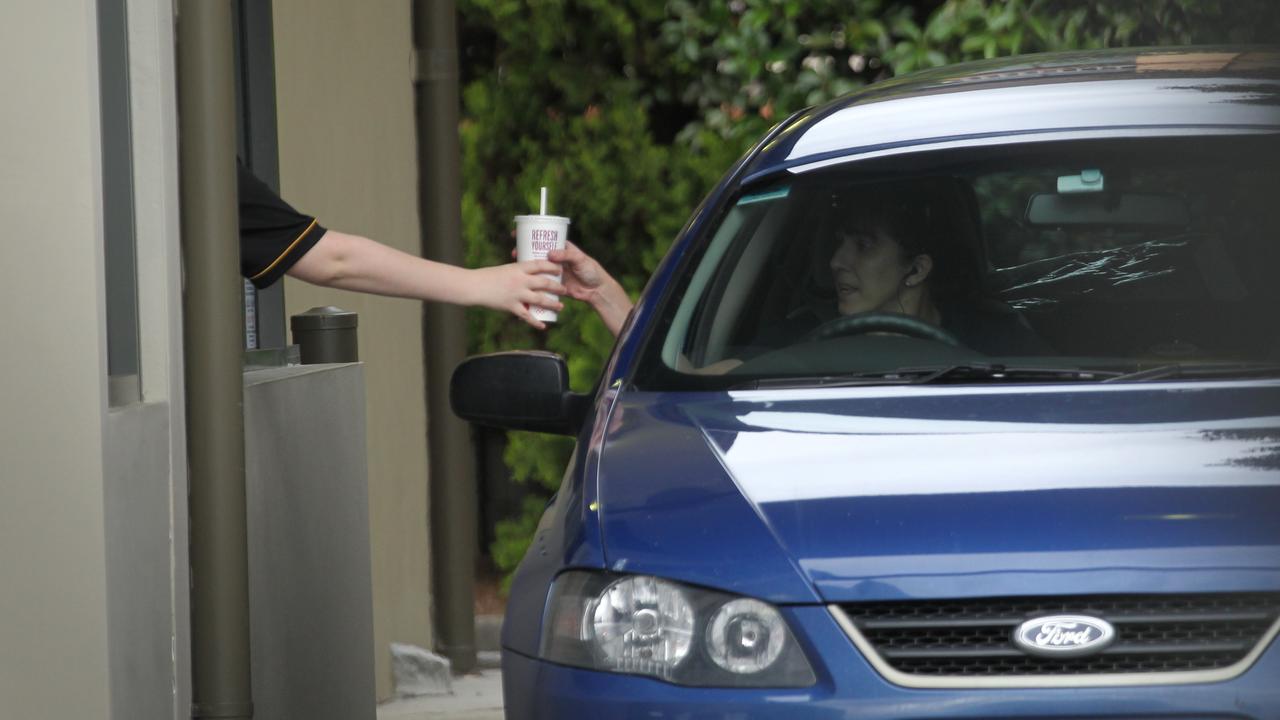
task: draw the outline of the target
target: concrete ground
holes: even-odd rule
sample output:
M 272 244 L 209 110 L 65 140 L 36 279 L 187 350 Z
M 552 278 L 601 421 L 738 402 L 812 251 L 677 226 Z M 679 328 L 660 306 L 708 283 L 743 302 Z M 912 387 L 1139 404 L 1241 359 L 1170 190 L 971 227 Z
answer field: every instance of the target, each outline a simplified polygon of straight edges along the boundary
M 503 617 L 500 613 L 476 615 L 477 672 L 452 677 L 450 683 L 452 692 L 395 699 L 381 704 L 377 709 L 377 720 L 504 720 L 499 648 Z
M 476 673 L 452 678 L 452 694 L 430 695 L 394 700 L 378 705 L 377 720 L 503 720 L 503 704 L 500 669 L 487 669 Z

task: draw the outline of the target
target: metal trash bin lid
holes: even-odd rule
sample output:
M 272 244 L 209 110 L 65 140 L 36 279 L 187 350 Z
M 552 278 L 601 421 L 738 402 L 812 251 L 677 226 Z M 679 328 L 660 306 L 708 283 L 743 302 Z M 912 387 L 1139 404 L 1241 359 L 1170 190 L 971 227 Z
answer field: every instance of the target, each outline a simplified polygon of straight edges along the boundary
M 305 312 L 292 315 L 290 322 L 291 331 L 300 331 L 356 328 L 358 324 L 358 313 L 344 310 L 335 306 L 313 307 Z

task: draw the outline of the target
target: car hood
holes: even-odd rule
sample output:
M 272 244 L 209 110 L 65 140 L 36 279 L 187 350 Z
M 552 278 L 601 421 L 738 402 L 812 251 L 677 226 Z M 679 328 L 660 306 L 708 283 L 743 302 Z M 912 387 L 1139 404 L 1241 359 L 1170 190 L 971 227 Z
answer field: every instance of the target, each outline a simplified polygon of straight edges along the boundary
M 600 509 L 606 555 L 613 569 L 657 574 L 784 602 L 837 601 L 1034 594 L 1276 590 L 1280 579 L 1280 382 L 1245 383 L 1024 387 L 894 387 L 703 394 L 624 393 L 614 410 L 600 468 Z

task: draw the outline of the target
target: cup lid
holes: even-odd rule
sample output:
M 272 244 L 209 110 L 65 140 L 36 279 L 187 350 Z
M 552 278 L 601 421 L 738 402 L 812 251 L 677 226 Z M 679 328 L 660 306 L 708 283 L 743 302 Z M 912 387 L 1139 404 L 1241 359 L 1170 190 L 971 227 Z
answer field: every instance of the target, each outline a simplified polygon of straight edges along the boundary
M 561 221 L 568 225 L 571 221 L 570 218 L 561 216 L 532 214 L 534 215 L 518 215 L 514 217 L 517 222 L 524 221 Z

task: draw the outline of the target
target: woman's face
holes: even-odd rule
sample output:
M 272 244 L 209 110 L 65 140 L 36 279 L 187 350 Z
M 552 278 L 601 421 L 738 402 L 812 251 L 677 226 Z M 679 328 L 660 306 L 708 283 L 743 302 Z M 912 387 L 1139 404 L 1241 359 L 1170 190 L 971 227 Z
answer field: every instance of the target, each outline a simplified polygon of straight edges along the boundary
M 837 308 L 842 315 L 867 312 L 901 312 L 899 298 L 906 276 L 910 274 L 911 266 L 900 245 L 881 229 L 877 230 L 849 230 L 841 232 L 838 246 L 830 261 L 837 295 Z

